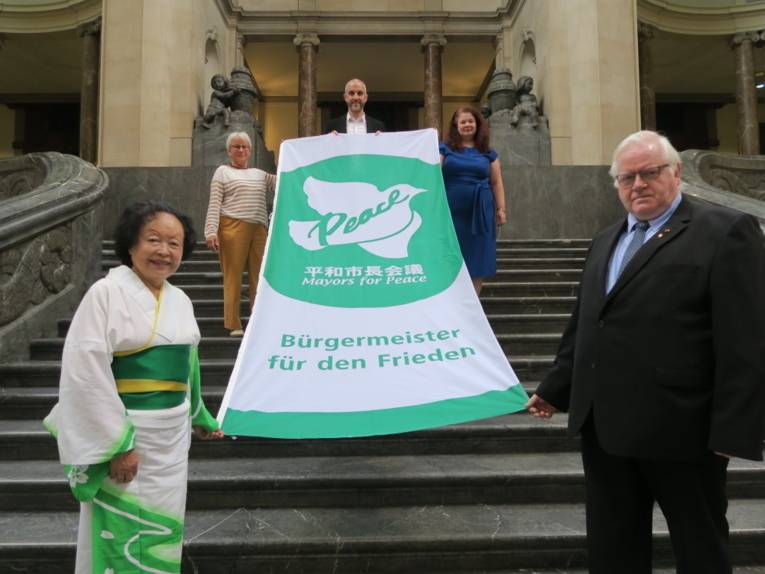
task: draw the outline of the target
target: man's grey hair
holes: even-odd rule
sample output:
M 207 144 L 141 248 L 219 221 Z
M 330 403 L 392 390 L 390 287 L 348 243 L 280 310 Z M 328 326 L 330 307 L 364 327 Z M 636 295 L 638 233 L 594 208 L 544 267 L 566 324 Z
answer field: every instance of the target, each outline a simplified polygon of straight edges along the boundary
M 252 142 L 250 137 L 247 133 L 242 131 L 234 132 L 229 134 L 226 140 L 226 149 L 228 150 L 232 141 L 236 139 L 240 139 L 246 141 L 248 145 L 252 148 Z
M 645 144 L 657 142 L 661 148 L 664 161 L 673 169 L 680 161 L 679 153 L 665 136 L 649 130 L 643 130 L 631 134 L 622 140 L 613 152 L 612 161 L 609 173 L 614 178 L 618 173 L 618 160 L 621 154 L 628 148 L 636 144 L 644 143 Z
M 344 89 L 344 93 L 348 93 L 348 87 L 352 82 L 356 82 L 361 83 L 364 88 L 364 92 L 368 92 L 365 82 L 357 78 L 352 78 L 346 82 Z

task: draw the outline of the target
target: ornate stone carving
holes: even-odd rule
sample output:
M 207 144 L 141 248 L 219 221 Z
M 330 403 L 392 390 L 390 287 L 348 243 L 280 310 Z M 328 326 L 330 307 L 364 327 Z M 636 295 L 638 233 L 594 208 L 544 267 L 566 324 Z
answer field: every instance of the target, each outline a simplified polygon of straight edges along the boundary
M 516 86 L 512 78 L 512 72 L 507 68 L 497 68 L 493 73 L 489 84 L 487 88 L 487 97 L 489 101 L 489 106 L 492 114 L 502 110 L 512 110 L 517 102 L 516 93 Z
M 62 292 L 72 279 L 72 225 L 64 225 L 23 245 L 15 247 L 0 253 L 0 325 L 6 325 L 21 316 L 28 310 L 41 303 L 50 296 Z
M 43 166 L 38 164 L 32 156 L 20 156 L 22 157 L 9 158 L 0 164 L 0 202 L 22 195 L 31 191 L 42 183 L 44 176 Z
M 192 166 L 216 166 L 229 161 L 224 144 L 229 133 L 241 130 L 249 134 L 253 144 L 252 162 L 255 166 L 272 171 L 273 158 L 271 153 L 266 149 L 260 124 L 252 115 L 253 108 L 259 96 L 255 81 L 247 67 L 237 66 L 232 69 L 230 79 L 221 74 L 214 75 L 211 80 L 212 91 L 210 103 L 204 115 L 195 120 L 192 138 Z
M 201 126 L 208 130 L 218 115 L 223 116 L 224 127 L 228 127 L 230 123 L 230 107 L 234 96 L 238 93 L 238 89 L 231 87 L 229 79 L 221 74 L 215 74 L 211 79 L 210 84 L 213 90 L 211 95 L 210 102 L 205 112 Z
M 759 201 L 765 201 L 765 173 L 761 172 L 735 172 L 729 169 L 716 167 L 710 169 L 707 174 L 707 180 L 712 186 L 747 197 L 750 197 Z
M 526 76 L 522 76 L 518 81 L 516 94 L 519 101 L 511 111 L 510 121 L 511 125 L 516 126 L 520 124 L 527 125 L 534 129 L 538 129 L 540 118 L 538 105 L 536 96 L 531 93 L 533 86 L 533 78 Z
M 551 165 L 551 141 L 546 118 L 541 116 L 536 96 L 532 94 L 533 80 L 529 75 L 519 78 L 517 86 L 512 79 L 512 74 L 509 69 L 497 68 L 487 89 L 487 95 L 489 100 L 488 119 L 492 136 L 492 143 L 500 156 L 503 165 Z
M 423 47 L 433 44 L 437 45 L 443 48 L 447 43 L 446 37 L 442 34 L 436 34 L 430 33 L 426 34 L 422 37 L 420 42 Z
M 244 112 L 251 115 L 253 106 L 258 98 L 258 94 L 254 80 L 248 68 L 241 66 L 236 66 L 231 71 L 231 86 L 236 92 L 231 103 L 231 110 Z
M 293 40 L 294 45 L 299 48 L 304 45 L 309 45 L 318 48 L 320 41 L 319 36 L 315 33 L 298 33 Z
M 697 196 L 709 202 L 733 208 L 753 215 L 759 219 L 761 226 L 765 231 L 765 158 L 758 156 L 745 157 L 702 150 L 687 150 L 681 153 L 682 166 L 681 175 L 684 187 L 682 192 Z
M 530 43 L 535 48 L 536 44 L 535 36 L 532 30 L 527 29 L 523 31 L 521 38 L 521 46 L 525 46 Z M 531 61 L 536 65 L 536 53 L 535 49 L 532 53 Z
M 741 32 L 733 35 L 730 39 L 730 44 L 731 48 L 736 48 L 740 46 L 746 42 L 750 42 L 753 44 L 760 42 L 762 39 L 762 32 Z
M 62 314 L 72 311 L 85 289 L 93 280 L 100 266 L 101 229 L 96 211 L 109 180 L 105 173 L 76 157 L 53 153 L 43 153 L 0 160 L 0 360 L 19 359 L 27 349 L 31 338 L 38 337 L 55 328 L 50 322 L 51 313 Z

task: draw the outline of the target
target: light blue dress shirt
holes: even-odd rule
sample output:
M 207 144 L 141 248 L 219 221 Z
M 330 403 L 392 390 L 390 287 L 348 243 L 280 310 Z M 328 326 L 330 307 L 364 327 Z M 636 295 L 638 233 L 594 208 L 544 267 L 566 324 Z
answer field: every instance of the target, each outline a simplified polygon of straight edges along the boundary
M 639 220 L 630 212 L 627 218 L 627 231 L 623 232 L 616 245 L 609 262 L 606 286 L 606 293 L 609 293 L 615 284 L 618 278 L 622 260 L 626 250 L 635 233 L 635 226 Z M 677 196 L 673 201 L 668 209 L 658 217 L 649 221 L 649 227 L 646 232 L 643 244 L 656 234 L 661 227 L 664 226 L 673 214 L 682 199 L 682 196 L 679 192 Z

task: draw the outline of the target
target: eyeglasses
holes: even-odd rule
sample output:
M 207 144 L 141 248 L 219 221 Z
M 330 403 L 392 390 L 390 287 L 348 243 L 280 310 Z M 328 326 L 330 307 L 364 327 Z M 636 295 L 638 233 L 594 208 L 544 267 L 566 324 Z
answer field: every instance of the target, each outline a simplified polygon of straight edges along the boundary
M 620 187 L 628 188 L 633 186 L 637 176 L 640 176 L 641 180 L 645 182 L 653 181 L 657 179 L 664 168 L 669 167 L 669 164 L 663 164 L 658 166 L 652 167 L 636 172 L 628 172 L 615 175 L 615 180 Z
M 243 145 L 233 144 L 229 146 L 231 150 L 232 149 L 250 149 L 250 146 L 248 145 Z

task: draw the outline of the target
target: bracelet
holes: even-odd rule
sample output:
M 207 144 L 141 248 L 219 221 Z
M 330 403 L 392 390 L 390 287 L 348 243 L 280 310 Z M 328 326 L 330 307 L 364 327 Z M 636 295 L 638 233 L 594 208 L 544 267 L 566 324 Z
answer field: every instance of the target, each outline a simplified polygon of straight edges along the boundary
M 506 211 L 504 207 L 499 207 L 495 209 L 497 210 L 495 211 L 500 212 L 504 212 Z

